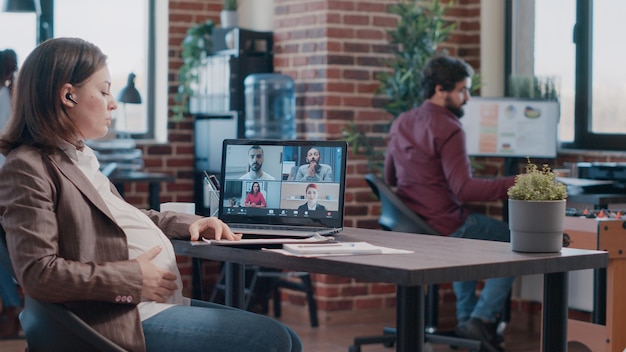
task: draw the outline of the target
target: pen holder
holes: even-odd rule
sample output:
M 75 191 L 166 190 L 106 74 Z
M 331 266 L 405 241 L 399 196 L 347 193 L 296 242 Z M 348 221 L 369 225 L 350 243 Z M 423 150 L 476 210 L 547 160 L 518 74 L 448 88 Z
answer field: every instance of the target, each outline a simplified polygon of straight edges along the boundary
M 209 212 L 210 216 L 218 216 L 219 206 L 219 191 L 210 191 L 208 192 L 209 196 Z

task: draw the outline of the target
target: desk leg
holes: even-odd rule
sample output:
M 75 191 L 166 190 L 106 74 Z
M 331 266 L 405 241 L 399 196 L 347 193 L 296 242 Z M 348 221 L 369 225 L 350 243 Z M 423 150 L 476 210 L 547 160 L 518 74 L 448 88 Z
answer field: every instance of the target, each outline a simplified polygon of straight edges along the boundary
M 243 309 L 247 308 L 245 307 L 244 286 L 245 280 L 244 265 L 230 262 L 224 262 L 225 276 L 225 305 Z
M 561 272 L 559 273 L 544 274 L 544 293 L 542 309 L 543 311 L 542 338 L 542 352 L 567 352 L 567 324 L 568 302 L 568 272 Z
M 422 352 L 424 349 L 425 334 L 424 319 L 424 292 L 422 286 L 406 286 L 398 285 L 396 294 L 397 298 L 397 347 L 396 351 L 409 352 Z

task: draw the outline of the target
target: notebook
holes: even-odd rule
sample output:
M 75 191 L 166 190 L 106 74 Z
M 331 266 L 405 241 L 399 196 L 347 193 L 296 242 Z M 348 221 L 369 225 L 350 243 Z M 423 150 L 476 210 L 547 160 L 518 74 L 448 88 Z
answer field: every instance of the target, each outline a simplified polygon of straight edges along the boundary
M 347 147 L 346 141 L 274 140 L 227 139 L 223 141 L 220 181 L 220 191 L 219 218 L 230 226 L 234 232 L 245 234 L 244 238 L 288 237 L 297 238 L 309 237 L 315 235 L 331 235 L 340 232 L 343 226 Z

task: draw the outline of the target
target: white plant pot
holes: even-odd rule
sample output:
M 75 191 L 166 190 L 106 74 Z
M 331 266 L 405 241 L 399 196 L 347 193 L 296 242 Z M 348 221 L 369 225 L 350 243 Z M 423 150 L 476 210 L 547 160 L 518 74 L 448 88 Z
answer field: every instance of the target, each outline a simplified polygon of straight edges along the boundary
M 515 200 L 509 199 L 508 203 L 509 207 L 509 227 L 511 234 L 511 247 L 513 251 L 542 253 L 553 252 L 558 252 L 562 249 L 564 224 L 566 205 L 566 200 L 548 201 L 537 201 Z
M 235 11 L 230 11 L 222 10 L 220 13 L 220 23 L 222 28 L 238 27 L 238 22 L 239 16 L 237 12 Z

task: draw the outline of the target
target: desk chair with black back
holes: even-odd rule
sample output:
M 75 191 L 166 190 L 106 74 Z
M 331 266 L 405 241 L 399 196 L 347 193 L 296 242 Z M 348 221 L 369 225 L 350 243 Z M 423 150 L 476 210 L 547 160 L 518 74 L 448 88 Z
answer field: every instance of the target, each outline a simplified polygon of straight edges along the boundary
M 124 352 L 124 350 L 88 325 L 72 312 L 60 304 L 38 301 L 25 294 L 25 305 L 23 311 L 19 314 L 19 319 L 26 336 L 27 352 L 52 351 L 78 351 Z M 13 268 L 9 258 L 4 230 L 0 225 L 0 264 L 9 272 L 14 274 Z
M 280 288 L 286 288 L 291 290 L 303 292 L 306 297 L 308 307 L 310 323 L 311 327 L 319 327 L 317 309 L 317 305 L 314 296 L 310 273 L 306 272 L 288 271 L 277 269 L 247 265 L 245 269 L 246 280 L 244 289 L 245 309 L 250 311 L 254 311 L 253 305 L 258 302 L 261 306 L 261 313 L 268 314 L 268 302 L 271 297 L 272 300 L 274 317 L 280 318 L 281 314 L 281 303 Z M 210 302 L 220 302 L 217 296 L 225 291 L 225 269 L 222 268 L 217 282 L 212 291 L 210 298 Z M 298 278 L 300 282 L 293 280 Z
M 420 217 L 408 208 L 389 186 L 379 177 L 373 174 L 368 174 L 364 177 L 381 202 L 381 213 L 378 221 L 383 230 L 432 235 L 441 235 L 432 228 Z M 452 331 L 437 331 L 438 307 L 438 285 L 429 285 L 426 300 L 425 324 L 426 328 L 425 335 L 426 341 L 433 343 L 440 343 L 463 348 L 467 348 L 473 351 L 478 351 L 481 344 L 479 340 L 474 340 L 456 337 Z M 391 347 L 395 342 L 395 328 L 384 328 L 384 334 L 380 336 L 356 337 L 353 344 L 350 348 L 350 352 L 360 352 L 361 345 L 382 343 Z

